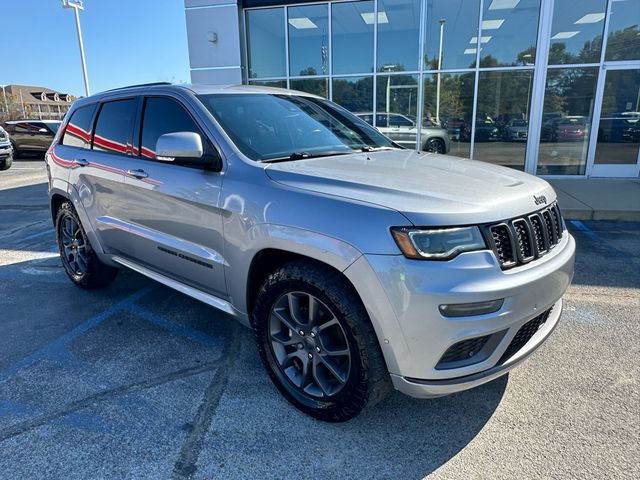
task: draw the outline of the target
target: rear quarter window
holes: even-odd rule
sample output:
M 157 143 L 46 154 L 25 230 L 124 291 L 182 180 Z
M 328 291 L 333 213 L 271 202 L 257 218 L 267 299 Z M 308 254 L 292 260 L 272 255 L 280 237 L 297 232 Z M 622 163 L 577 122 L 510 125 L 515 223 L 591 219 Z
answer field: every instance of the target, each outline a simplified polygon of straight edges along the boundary
M 79 108 L 73 113 L 65 130 L 62 140 L 63 145 L 87 149 L 90 149 L 91 139 L 91 124 L 96 106 L 95 104 Z

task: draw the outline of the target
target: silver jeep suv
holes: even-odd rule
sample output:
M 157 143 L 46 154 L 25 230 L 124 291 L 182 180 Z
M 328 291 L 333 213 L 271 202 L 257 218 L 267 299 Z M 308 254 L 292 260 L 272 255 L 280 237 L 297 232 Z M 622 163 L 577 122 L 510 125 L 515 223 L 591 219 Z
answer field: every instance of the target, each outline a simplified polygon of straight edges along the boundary
M 563 295 L 573 276 L 575 244 L 562 219 L 554 190 L 540 178 L 490 164 L 403 149 L 361 119 L 327 100 L 300 92 L 247 86 L 219 87 L 154 84 L 111 91 L 75 102 L 46 156 L 51 207 L 62 263 L 71 280 L 80 287 L 93 288 L 110 284 L 120 267 L 127 267 L 231 315 L 254 331 L 261 358 L 276 387 L 296 408 L 325 421 L 345 421 L 379 400 L 393 387 L 411 396 L 425 398 L 442 396 L 480 385 L 508 372 L 544 342 L 560 320 Z

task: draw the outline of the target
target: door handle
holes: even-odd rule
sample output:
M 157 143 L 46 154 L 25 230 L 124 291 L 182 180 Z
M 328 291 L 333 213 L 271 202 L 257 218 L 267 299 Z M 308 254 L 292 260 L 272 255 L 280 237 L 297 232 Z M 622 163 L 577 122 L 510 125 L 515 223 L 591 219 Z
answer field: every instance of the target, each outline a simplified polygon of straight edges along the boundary
M 89 165 L 90 162 L 85 159 L 81 158 L 82 159 L 74 159 L 73 162 L 76 165 L 82 167 Z
M 140 179 L 146 178 L 149 176 L 148 175 L 145 171 L 141 169 L 136 169 L 138 170 L 128 170 L 126 171 L 127 175 Z

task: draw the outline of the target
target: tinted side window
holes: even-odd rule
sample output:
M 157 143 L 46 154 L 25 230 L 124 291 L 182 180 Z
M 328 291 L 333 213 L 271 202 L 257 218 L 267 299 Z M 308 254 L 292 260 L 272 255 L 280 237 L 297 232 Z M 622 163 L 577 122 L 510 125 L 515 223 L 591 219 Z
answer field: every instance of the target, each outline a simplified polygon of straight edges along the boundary
M 92 120 L 96 105 L 89 105 L 78 109 L 73 113 L 65 130 L 62 140 L 62 144 L 64 145 L 88 149 L 90 148 L 91 134 L 91 120 Z
M 387 127 L 388 125 L 388 115 L 382 114 L 377 114 L 376 117 L 376 126 L 379 127 Z
M 93 144 L 93 149 L 97 150 L 123 154 L 131 153 L 131 135 L 132 123 L 135 114 L 136 102 L 134 99 L 128 99 L 109 102 L 103 104 L 96 123 Z
M 397 115 L 390 115 L 389 118 L 389 125 L 392 126 L 411 126 L 414 124 L 410 120 L 404 117 Z
M 155 150 L 157 141 L 160 136 L 167 133 L 184 132 L 186 131 L 201 134 L 200 130 L 190 115 L 182 106 L 172 99 L 156 97 L 149 97 L 146 101 L 142 126 L 141 145 L 141 155 L 148 158 L 156 158 Z
M 20 134 L 26 134 L 31 133 L 32 129 L 31 125 L 29 123 L 23 122 L 19 122 L 21 123 L 14 124 L 13 127 L 13 131 L 10 130 L 11 133 Z

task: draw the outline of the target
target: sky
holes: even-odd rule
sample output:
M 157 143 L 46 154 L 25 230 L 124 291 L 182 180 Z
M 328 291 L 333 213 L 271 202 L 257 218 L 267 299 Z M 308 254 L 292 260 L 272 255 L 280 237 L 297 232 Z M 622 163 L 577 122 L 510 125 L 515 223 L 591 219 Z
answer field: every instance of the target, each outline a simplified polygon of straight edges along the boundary
M 181 83 L 190 82 L 184 0 L 85 0 L 85 9 L 80 15 L 91 94 L 109 89 L 132 84 L 163 81 Z M 63 9 L 59 0 L 0 0 L 2 16 L 2 59 L 0 63 L 0 85 L 13 84 L 41 86 L 78 96 L 85 94 L 73 9 Z

